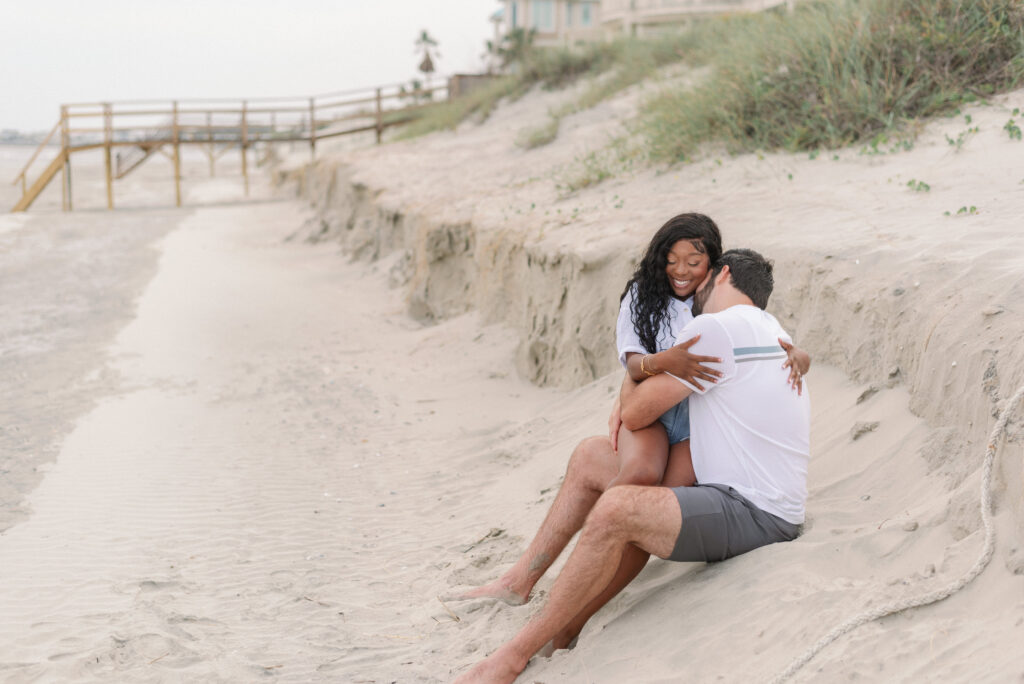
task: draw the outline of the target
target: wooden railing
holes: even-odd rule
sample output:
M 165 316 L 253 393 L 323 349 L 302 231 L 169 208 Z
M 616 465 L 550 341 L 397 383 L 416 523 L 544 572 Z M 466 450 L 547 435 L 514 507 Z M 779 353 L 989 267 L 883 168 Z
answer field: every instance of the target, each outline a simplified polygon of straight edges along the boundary
M 400 84 L 296 98 L 199 99 L 164 101 L 149 100 L 96 103 L 77 103 L 61 105 L 59 120 L 12 183 L 21 185 L 22 197 L 13 211 L 25 211 L 59 171 L 62 176 L 62 209 L 73 209 L 71 189 L 71 157 L 74 152 L 103 149 L 108 208 L 114 208 L 113 181 L 128 174 L 157 151 L 167 155 L 173 163 L 176 206 L 181 206 L 181 145 L 199 145 L 208 155 L 212 175 L 216 159 L 228 149 L 239 148 L 245 192 L 249 191 L 248 151 L 256 146 L 285 142 L 309 142 L 311 158 L 315 158 L 318 142 L 334 137 L 374 132 L 377 144 L 388 127 L 408 122 L 423 105 L 447 97 L 447 85 L 410 91 Z M 30 184 L 30 170 L 59 130 L 61 148 L 45 170 Z M 114 151 L 136 150 L 136 156 L 121 158 L 115 173 Z

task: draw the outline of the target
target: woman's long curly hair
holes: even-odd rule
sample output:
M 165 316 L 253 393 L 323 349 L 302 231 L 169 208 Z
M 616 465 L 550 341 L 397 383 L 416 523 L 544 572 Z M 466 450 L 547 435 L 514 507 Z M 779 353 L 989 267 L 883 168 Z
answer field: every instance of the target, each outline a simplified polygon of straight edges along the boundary
M 690 242 L 698 251 L 708 255 L 709 266 L 714 264 L 722 254 L 722 244 L 720 232 L 714 221 L 705 215 L 697 213 L 684 213 L 671 218 L 654 235 L 643 257 L 620 297 L 620 303 L 635 284 L 636 292 L 631 309 L 631 320 L 642 344 L 649 353 L 656 353 L 658 333 L 668 312 L 669 299 L 674 296 L 666 272 L 668 255 L 675 244 L 682 239 Z

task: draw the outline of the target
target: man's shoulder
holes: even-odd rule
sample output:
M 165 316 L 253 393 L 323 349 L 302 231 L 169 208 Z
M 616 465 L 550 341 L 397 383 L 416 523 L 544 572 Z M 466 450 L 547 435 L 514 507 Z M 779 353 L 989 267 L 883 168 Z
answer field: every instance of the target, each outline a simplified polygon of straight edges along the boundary
M 722 318 L 720 313 L 704 313 L 694 318 L 686 325 L 678 336 L 677 343 L 684 341 L 696 335 L 701 335 L 701 339 L 698 345 L 706 347 L 710 345 L 717 347 L 731 347 L 731 337 L 727 320 Z M 692 350 L 696 353 L 697 347 Z
M 687 324 L 686 329 L 691 330 L 695 333 L 705 330 L 712 329 L 724 329 L 723 320 L 721 317 L 722 312 L 716 313 L 703 313 L 695 317 Z
M 690 324 L 703 329 L 728 329 L 737 322 L 745 317 L 742 312 L 738 311 L 741 307 L 731 307 L 721 311 L 710 313 L 703 313 L 695 317 Z
M 727 329 L 738 325 L 759 327 L 768 330 L 782 330 L 782 326 L 773 315 L 764 310 L 752 305 L 736 305 L 715 313 L 702 314 L 701 319 L 705 316 L 712 317 L 718 324 Z

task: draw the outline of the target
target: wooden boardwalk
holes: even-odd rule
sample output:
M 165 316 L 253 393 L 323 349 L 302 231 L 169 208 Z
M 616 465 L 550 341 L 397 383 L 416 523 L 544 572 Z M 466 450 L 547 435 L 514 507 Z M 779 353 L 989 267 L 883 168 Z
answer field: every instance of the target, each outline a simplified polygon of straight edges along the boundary
M 448 95 L 446 85 L 410 92 L 396 85 L 296 98 L 258 98 L 235 100 L 128 101 L 61 105 L 60 118 L 12 183 L 21 185 L 22 196 L 11 211 L 26 211 L 43 191 L 60 174 L 63 210 L 73 210 L 71 163 L 75 152 L 103 149 L 108 209 L 114 209 L 113 183 L 131 172 L 157 153 L 167 156 L 172 162 L 176 205 L 181 207 L 181 146 L 198 145 L 208 156 L 212 176 L 216 160 L 230 149 L 240 148 L 242 175 L 247 195 L 249 188 L 249 152 L 257 145 L 302 142 L 309 143 L 311 158 L 315 159 L 318 140 L 373 131 L 379 144 L 386 128 L 411 121 L 417 109 Z M 59 148 L 52 160 L 39 160 L 45 150 L 54 150 L 53 140 L 59 140 Z M 33 169 L 44 163 L 45 167 L 33 176 Z

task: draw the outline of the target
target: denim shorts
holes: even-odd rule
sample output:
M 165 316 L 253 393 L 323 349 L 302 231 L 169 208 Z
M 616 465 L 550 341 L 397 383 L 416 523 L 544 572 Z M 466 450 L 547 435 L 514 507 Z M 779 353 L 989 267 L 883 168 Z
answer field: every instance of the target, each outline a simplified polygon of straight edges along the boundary
M 659 419 L 667 431 L 668 439 L 670 445 L 689 439 L 690 435 L 689 412 L 689 399 L 688 397 L 664 413 Z

